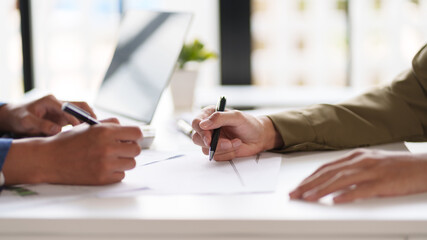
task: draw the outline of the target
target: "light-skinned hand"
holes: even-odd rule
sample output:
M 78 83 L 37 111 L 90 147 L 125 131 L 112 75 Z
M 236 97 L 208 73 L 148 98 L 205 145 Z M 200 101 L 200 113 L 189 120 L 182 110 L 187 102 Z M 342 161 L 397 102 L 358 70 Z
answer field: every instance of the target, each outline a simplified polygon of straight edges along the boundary
M 80 123 L 80 121 L 74 117 L 62 111 L 61 107 L 63 103 L 57 99 L 53 95 L 49 95 L 34 101 L 23 104 L 7 104 L 0 107 L 0 131 L 9 132 L 25 136 L 49 136 L 54 135 L 60 132 L 63 126 L 70 124 L 74 126 Z M 83 102 L 71 102 L 86 111 L 96 118 L 94 113 L 87 103 Z
M 427 154 L 414 154 L 406 152 L 395 152 L 372 150 L 355 150 L 349 154 L 333 162 L 324 165 L 318 169 L 301 183 L 295 190 L 290 193 L 291 199 L 300 199 L 308 201 L 317 201 L 321 198 L 329 194 L 334 193 L 338 194 L 333 199 L 335 203 L 344 203 L 356 200 L 377 197 L 387 197 L 412 194 L 416 193 L 427 192 Z
M 2 170 L 6 181 L 6 185 L 10 185 L 24 183 L 46 183 L 80 185 L 98 185 L 114 183 L 122 180 L 125 175 L 125 171 L 135 167 L 135 158 L 140 152 L 142 148 L 135 142 L 142 137 L 142 133 L 139 127 L 127 126 L 120 126 L 117 120 L 110 120 L 96 125 L 90 126 L 86 124 L 82 124 L 68 131 L 62 132 L 54 136 L 13 140 L 12 144 L 6 159 Z
M 202 147 L 203 153 L 207 155 L 209 151 L 209 147 L 211 143 L 212 134 L 214 129 L 221 127 L 221 131 L 220 136 L 215 154 L 214 159 L 219 161 L 248 156 L 267 150 L 282 146 L 283 143 L 279 133 L 275 129 L 271 120 L 267 117 L 257 117 L 234 110 L 226 110 L 223 112 L 215 112 L 215 107 L 211 106 L 203 109 L 199 115 L 192 121 L 192 126 L 195 131 L 193 135 L 193 142 Z

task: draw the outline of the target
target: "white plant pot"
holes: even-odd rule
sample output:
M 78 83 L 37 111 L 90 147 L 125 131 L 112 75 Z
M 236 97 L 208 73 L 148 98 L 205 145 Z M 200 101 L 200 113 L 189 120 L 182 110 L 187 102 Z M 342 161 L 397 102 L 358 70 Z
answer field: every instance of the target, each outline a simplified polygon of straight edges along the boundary
M 176 69 L 172 77 L 170 85 L 171 87 L 171 91 L 174 104 L 175 111 L 179 112 L 190 111 L 192 110 L 193 105 L 196 82 L 199 72 L 195 71 Z

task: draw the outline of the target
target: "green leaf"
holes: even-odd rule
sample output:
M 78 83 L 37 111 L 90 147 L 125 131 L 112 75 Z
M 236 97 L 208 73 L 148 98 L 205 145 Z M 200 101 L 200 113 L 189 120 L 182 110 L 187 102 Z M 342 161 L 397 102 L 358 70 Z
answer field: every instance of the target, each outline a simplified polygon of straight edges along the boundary
M 205 50 L 205 47 L 203 43 L 202 43 L 197 39 L 195 39 L 193 43 L 187 44 L 184 45 L 181 52 L 178 60 L 179 68 L 182 69 L 184 68 L 186 63 L 191 62 L 202 62 L 208 59 L 217 58 L 217 54 L 213 52 Z

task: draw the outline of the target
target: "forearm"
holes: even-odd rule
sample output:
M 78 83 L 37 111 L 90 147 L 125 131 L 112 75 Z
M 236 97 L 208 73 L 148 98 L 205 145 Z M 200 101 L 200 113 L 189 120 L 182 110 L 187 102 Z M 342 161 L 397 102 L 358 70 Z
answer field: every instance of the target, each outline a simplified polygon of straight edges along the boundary
M 36 162 L 34 158 L 37 156 L 37 151 L 40 151 L 34 143 L 38 141 L 36 139 L 18 140 L 7 139 L 0 139 L 0 168 L 5 177 L 5 185 L 10 185 L 24 183 L 40 183 L 37 168 L 34 163 Z M 7 112 L 7 105 L 4 103 L 0 103 L 0 131 L 8 131 L 7 124 L 8 115 Z
M 44 150 L 45 148 L 42 143 L 45 141 L 41 138 L 30 138 L 26 139 L 14 140 L 13 141 L 7 154 L 2 170 L 5 177 L 5 184 L 10 185 L 28 183 L 38 183 L 45 182 L 45 179 L 43 167 L 47 167 L 43 163 Z
M 336 105 L 318 105 L 297 111 L 286 112 L 269 116 L 280 133 L 285 143 L 284 151 L 334 149 L 351 148 L 404 140 L 427 140 L 424 131 L 427 125 L 427 115 L 425 111 L 427 107 L 426 97 L 415 75 L 411 71 L 399 77 L 391 86 L 375 90 L 344 103 Z
M 427 141 L 427 135 L 427 49 L 425 45 L 414 58 L 412 68 L 399 76 L 388 86 L 374 90 L 349 101 L 336 105 L 319 105 L 297 111 L 292 111 L 269 116 L 280 134 L 285 144 L 282 150 L 285 151 L 350 148 L 397 141 Z

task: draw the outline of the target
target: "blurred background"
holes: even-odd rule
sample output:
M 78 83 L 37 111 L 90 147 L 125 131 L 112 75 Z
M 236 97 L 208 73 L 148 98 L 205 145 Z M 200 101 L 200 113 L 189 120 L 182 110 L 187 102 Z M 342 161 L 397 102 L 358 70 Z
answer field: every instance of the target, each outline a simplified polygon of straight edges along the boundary
M 187 41 L 199 39 L 211 50 L 218 53 L 220 58 L 202 63 L 198 79 L 198 87 L 202 89 L 231 85 L 250 86 L 256 89 L 280 89 L 285 94 L 295 89 L 318 92 L 304 96 L 314 102 L 327 99 L 330 92 L 315 89 L 333 89 L 337 91 L 362 91 L 391 81 L 400 72 L 410 67 L 412 57 L 427 41 L 427 0 L 146 0 L 31 0 L 31 16 L 33 56 L 33 87 L 50 91 L 96 91 L 108 66 L 114 50 L 121 16 L 128 9 L 146 9 L 193 12 L 194 18 Z M 23 70 L 19 0 L 1 0 L 0 8 L 0 100 L 19 99 L 24 93 Z

